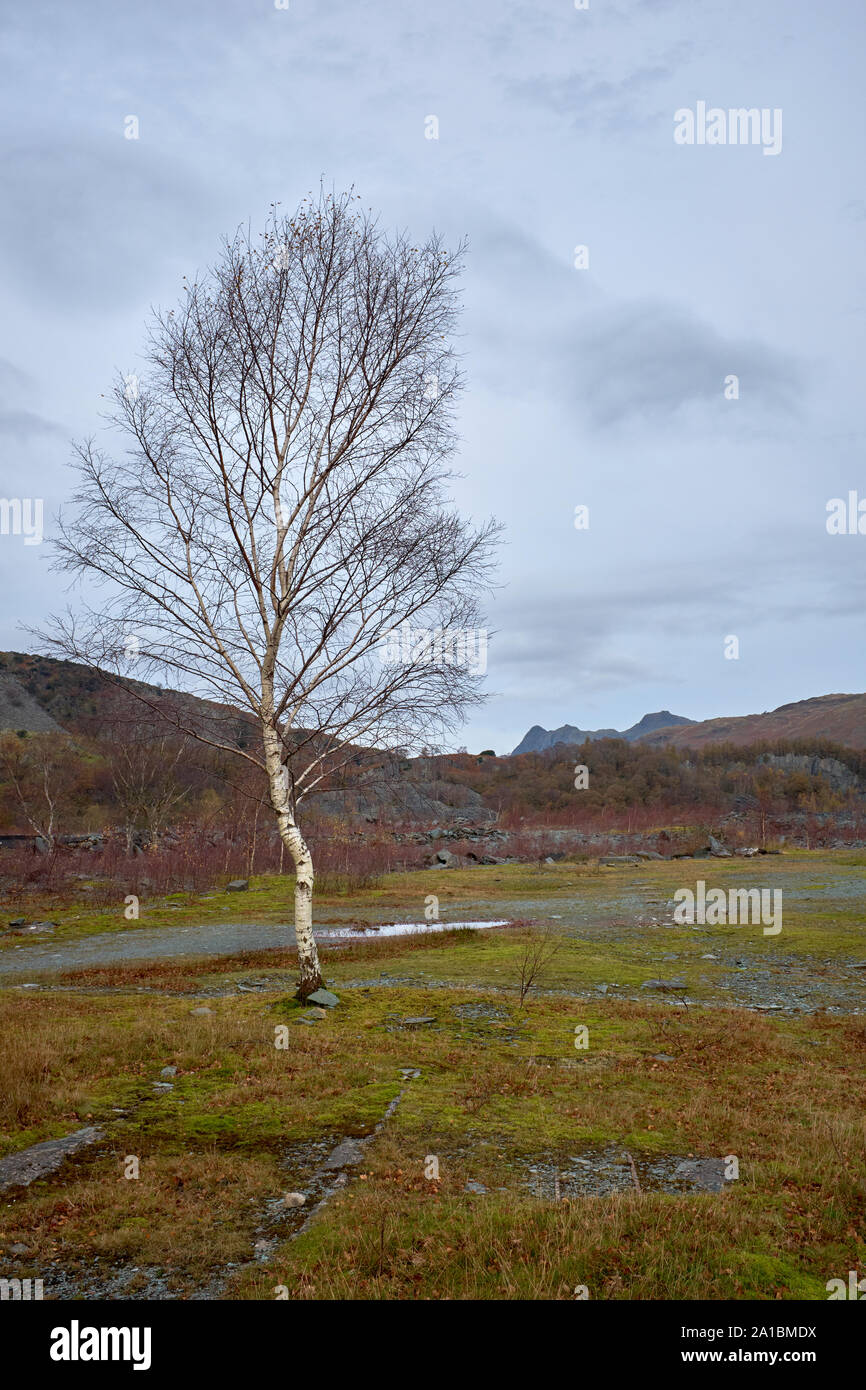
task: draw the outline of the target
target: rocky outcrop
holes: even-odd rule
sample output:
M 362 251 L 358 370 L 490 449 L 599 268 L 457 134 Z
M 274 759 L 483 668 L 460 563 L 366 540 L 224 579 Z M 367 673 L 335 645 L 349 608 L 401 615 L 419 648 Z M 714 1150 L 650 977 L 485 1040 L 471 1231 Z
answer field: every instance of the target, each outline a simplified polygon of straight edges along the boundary
M 760 763 L 785 772 L 802 772 L 814 777 L 821 777 L 827 780 L 834 790 L 843 791 L 861 788 L 861 779 L 845 764 L 836 758 L 794 754 L 790 753 L 782 755 L 767 754 L 758 759 Z
M 423 822 L 454 822 L 467 817 L 475 821 L 494 821 L 496 813 L 486 807 L 479 793 L 461 784 L 443 781 L 416 782 L 401 778 L 393 781 L 342 790 L 332 790 L 311 794 L 306 804 L 322 815 L 344 819 L 354 816 L 376 821 L 398 819 Z

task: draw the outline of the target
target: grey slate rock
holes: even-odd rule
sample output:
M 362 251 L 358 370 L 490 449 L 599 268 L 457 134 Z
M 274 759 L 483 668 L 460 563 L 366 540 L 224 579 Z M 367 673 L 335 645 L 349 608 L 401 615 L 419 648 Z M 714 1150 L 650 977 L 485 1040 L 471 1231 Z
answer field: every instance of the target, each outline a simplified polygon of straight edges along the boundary
M 62 1138 L 49 1140 L 8 1156 L 0 1160 L 0 1191 L 18 1185 L 26 1186 L 36 1179 L 56 1170 L 67 1156 L 96 1143 L 103 1138 L 103 1130 L 95 1126 L 88 1126 Z
M 328 1170 L 338 1170 L 359 1164 L 363 1156 L 363 1147 L 358 1140 L 349 1138 L 342 1141 L 331 1153 L 324 1164 L 324 1168 Z
M 306 1003 L 318 1006 L 324 1008 L 334 1008 L 339 1002 L 339 997 L 324 988 L 322 988 L 307 996 Z
M 707 1158 L 685 1160 L 679 1163 L 672 1176 L 688 1182 L 701 1191 L 719 1193 L 727 1184 L 724 1176 L 725 1164 L 723 1159 Z
M 226 887 L 226 892 L 234 892 L 247 891 L 249 888 L 249 881 L 246 879 L 240 879 L 229 882 Z
M 457 867 L 459 863 L 458 858 L 451 851 L 445 850 L 439 850 L 436 855 L 436 859 L 438 863 L 447 868 Z

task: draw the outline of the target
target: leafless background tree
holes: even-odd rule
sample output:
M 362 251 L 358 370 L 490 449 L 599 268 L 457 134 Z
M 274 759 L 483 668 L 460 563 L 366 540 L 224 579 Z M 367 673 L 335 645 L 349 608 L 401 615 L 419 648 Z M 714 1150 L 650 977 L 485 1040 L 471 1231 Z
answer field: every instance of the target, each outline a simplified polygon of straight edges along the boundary
M 66 809 L 80 775 L 78 757 L 72 740 L 62 733 L 35 733 L 23 738 L 10 732 L 0 734 L 0 774 L 12 790 L 15 805 L 20 815 L 50 851 L 54 850 L 61 814 Z
M 173 731 L 166 719 L 155 718 L 142 708 L 141 701 L 125 690 L 117 690 L 101 715 L 100 724 L 103 751 L 115 799 L 123 818 L 127 853 L 132 853 L 136 832 L 143 833 L 146 846 L 156 846 L 170 815 L 188 796 L 189 787 L 182 785 L 178 777 L 179 766 L 189 751 L 189 741 Z
M 295 923 L 302 999 L 322 983 L 312 923 L 313 863 L 297 817 L 302 798 L 340 764 L 352 743 L 388 747 L 444 736 L 481 697 L 480 678 L 464 661 L 431 661 L 423 645 L 406 660 L 384 664 L 379 653 L 383 635 L 409 621 L 415 630 L 478 630 L 497 529 L 491 521 L 475 527 L 459 517 L 447 492 L 447 460 L 455 449 L 454 402 L 462 382 L 452 341 L 459 304 L 456 284 L 464 247 L 450 255 L 436 235 L 417 247 L 404 234 L 385 235 L 354 194 L 321 194 L 287 216 L 275 205 L 259 239 L 244 229 L 224 243 L 219 262 L 186 288 L 178 309 L 155 313 L 150 330 L 146 372 L 117 382 L 110 421 L 126 435 L 127 451 L 111 458 L 91 441 L 78 449 L 80 480 L 73 517 L 61 522 L 60 566 L 106 584 L 106 598 L 56 620 L 45 637 L 51 649 L 121 676 L 131 644 L 142 653 L 135 669 L 253 715 L 261 743 L 238 751 L 236 741 L 172 708 L 176 728 L 246 758 L 266 771 L 272 812 L 295 869 Z

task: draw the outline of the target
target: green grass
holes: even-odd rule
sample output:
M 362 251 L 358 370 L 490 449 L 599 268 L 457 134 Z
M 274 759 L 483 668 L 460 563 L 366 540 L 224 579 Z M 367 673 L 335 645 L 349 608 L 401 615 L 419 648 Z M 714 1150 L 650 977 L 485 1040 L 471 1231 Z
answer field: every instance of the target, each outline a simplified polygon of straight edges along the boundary
M 3 1194 L 0 1253 L 20 1242 L 30 1251 L 17 1272 L 42 1277 L 51 1263 L 107 1281 L 118 1268 L 161 1269 L 171 1292 L 182 1298 L 219 1274 L 227 1297 L 273 1298 L 282 1286 L 292 1298 L 573 1298 L 577 1284 L 606 1299 L 823 1299 L 827 1280 L 866 1268 L 866 1145 L 862 1101 L 866 1030 L 862 1015 L 771 1016 L 728 1008 L 684 1007 L 674 999 L 584 997 L 602 980 L 632 990 L 650 974 L 681 974 L 693 999 L 713 997 L 718 966 L 699 957 L 727 938 L 724 931 L 624 926 L 615 902 L 636 872 L 648 897 L 662 897 L 700 876 L 720 886 L 769 873 L 814 892 L 825 881 L 841 884 L 837 900 L 787 909 L 780 938 L 749 933 L 748 952 L 771 963 L 780 952 L 834 974 L 824 961 L 864 955 L 864 930 L 845 897 L 845 885 L 866 857 L 793 855 L 755 865 L 691 861 L 598 871 L 566 865 L 403 876 L 352 900 L 352 910 L 368 920 L 382 906 L 409 915 L 415 894 L 435 890 L 444 906 L 471 892 L 508 917 L 509 898 L 584 892 L 599 909 L 597 933 L 563 938 L 538 991 L 520 1008 L 515 985 L 531 926 L 412 939 L 365 939 L 324 953 L 325 972 L 342 1002 L 312 1027 L 291 995 L 295 961 L 289 950 L 252 952 L 219 959 L 152 962 L 66 972 L 63 990 L 0 990 L 0 1156 L 90 1123 L 103 1125 L 107 1139 L 28 1188 Z M 632 1191 L 555 1203 L 532 1194 L 523 1181 L 530 1162 L 562 1163 L 612 1145 L 643 1158 L 738 1155 L 741 1176 L 718 1195 Z M 365 1152 L 363 1168 L 296 1239 L 290 1223 L 268 1227 L 277 1244 L 262 1260 L 251 1259 L 269 1201 L 307 1181 L 298 1154 L 349 1135 L 369 1135 L 401 1091 L 400 1104 Z M 236 918 L 271 900 L 277 888 L 271 883 L 230 903 Z M 153 1091 L 165 1065 L 178 1067 L 171 1093 Z M 436 1016 L 434 1025 L 410 1031 L 399 1020 L 420 1014 Z M 268 984 L 263 993 L 236 993 L 236 984 L 256 978 Z M 140 1179 L 122 1177 L 128 1154 L 140 1159 Z M 424 1177 L 428 1154 L 439 1157 L 439 1181 Z M 589 1049 L 575 1049 L 575 1025 L 589 1029 Z M 459 1016 L 466 1004 L 487 1006 L 485 1018 Z M 275 1047 L 275 1029 L 285 1026 L 289 1046 Z M 464 1191 L 469 1179 L 488 1188 L 484 1195 Z M 660 966 L 663 950 L 680 958 Z

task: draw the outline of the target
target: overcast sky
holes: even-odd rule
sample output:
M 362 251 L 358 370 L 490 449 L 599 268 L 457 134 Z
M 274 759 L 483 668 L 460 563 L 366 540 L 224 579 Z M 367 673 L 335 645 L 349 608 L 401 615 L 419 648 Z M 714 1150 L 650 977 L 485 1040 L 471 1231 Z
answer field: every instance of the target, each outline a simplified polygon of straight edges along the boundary
M 459 504 L 479 519 L 493 513 L 506 524 L 500 591 L 490 609 L 489 702 L 461 735 L 468 747 L 510 751 L 530 724 L 624 728 L 659 707 L 695 718 L 751 713 L 828 691 L 863 691 L 866 535 L 828 535 L 826 502 L 866 488 L 863 442 L 866 193 L 863 0 L 594 0 L 582 11 L 570 0 L 288 0 L 141 0 L 135 4 L 6 0 L 3 16 L 0 415 L 0 497 L 44 497 L 46 526 L 71 489 L 70 440 L 94 433 L 115 371 L 135 372 L 149 306 L 175 302 L 184 276 L 212 260 L 222 234 L 249 220 L 261 227 L 271 200 L 291 208 L 320 181 L 355 187 L 388 225 L 470 239 L 462 342 L 468 386 L 462 405 Z M 36 623 L 67 603 L 43 546 L 0 535 L 0 648 L 31 648 L 18 622 Z M 781 112 L 781 150 L 766 154 L 761 144 L 677 144 L 674 113 L 699 104 Z M 739 637 L 739 659 L 725 659 L 725 637 Z M 578 504 L 589 507 L 588 530 L 573 526 Z M 725 399 L 725 378 L 739 377 L 739 399 Z M 577 246 L 588 247 L 588 268 L 575 268 Z

